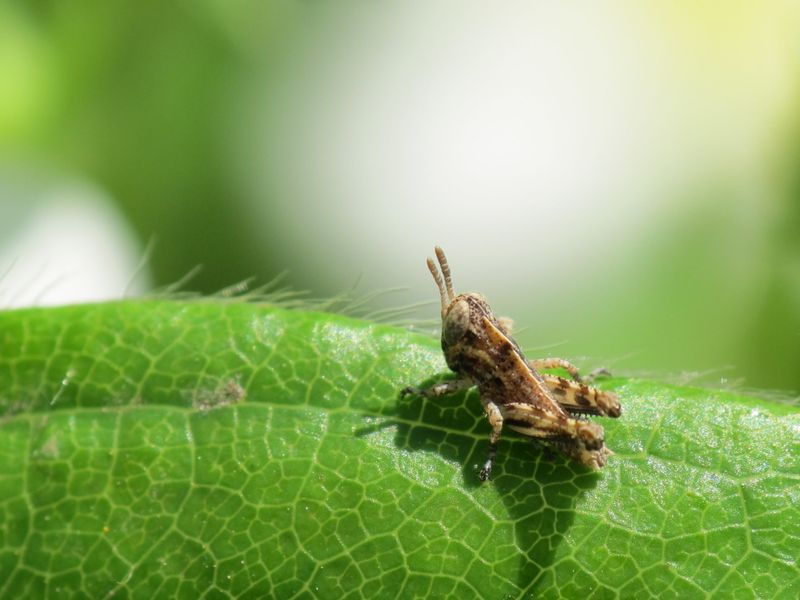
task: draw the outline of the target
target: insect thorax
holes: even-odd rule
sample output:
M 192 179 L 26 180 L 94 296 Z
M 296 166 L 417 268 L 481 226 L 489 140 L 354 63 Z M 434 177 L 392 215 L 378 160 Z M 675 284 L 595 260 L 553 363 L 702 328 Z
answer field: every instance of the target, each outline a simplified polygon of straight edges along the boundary
M 459 295 L 450 304 L 444 317 L 441 344 L 446 361 L 451 370 L 468 376 L 479 384 L 487 384 L 493 382 L 499 385 L 498 371 L 512 361 L 514 353 L 521 353 L 513 340 L 504 336 L 502 343 L 498 343 L 490 334 L 489 327 L 500 328 L 497 319 L 483 296 L 472 293 Z

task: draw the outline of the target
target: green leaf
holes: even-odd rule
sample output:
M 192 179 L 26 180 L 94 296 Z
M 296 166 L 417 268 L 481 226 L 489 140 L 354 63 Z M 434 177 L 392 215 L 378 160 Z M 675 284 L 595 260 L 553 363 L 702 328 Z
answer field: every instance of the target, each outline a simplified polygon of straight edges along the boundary
M 328 314 L 290 311 L 244 303 L 157 300 L 0 313 L 0 597 L 248 598 L 475 597 L 722 597 L 797 598 L 800 594 L 800 416 L 796 408 L 714 391 L 669 386 L 649 381 L 614 379 L 601 385 L 619 393 L 625 412 L 620 420 L 603 420 L 608 445 L 617 453 L 601 473 L 589 472 L 510 432 L 501 440 L 494 480 L 480 485 L 476 468 L 485 458 L 488 428 L 475 392 L 430 402 L 398 398 L 401 387 L 428 381 L 446 371 L 437 340 L 403 330 Z

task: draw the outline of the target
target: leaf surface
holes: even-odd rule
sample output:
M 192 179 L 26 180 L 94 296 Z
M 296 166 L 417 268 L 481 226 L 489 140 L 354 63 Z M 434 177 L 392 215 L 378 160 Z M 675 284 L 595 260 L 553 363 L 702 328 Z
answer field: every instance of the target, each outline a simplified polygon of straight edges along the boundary
M 475 392 L 427 402 L 397 394 L 404 385 L 425 383 L 447 372 L 436 340 L 399 329 L 327 314 L 293 311 L 241 303 L 152 300 L 0 313 L 0 597 L 179 598 L 544 597 L 721 597 L 796 598 L 800 596 L 800 416 L 796 408 L 716 391 L 675 387 L 649 381 L 616 379 L 600 384 L 619 393 L 625 412 L 620 420 L 602 420 L 608 444 L 616 453 L 602 472 L 594 474 L 549 453 L 527 439 L 508 432 L 502 439 L 493 481 L 480 485 L 476 468 L 484 461 L 489 430 Z

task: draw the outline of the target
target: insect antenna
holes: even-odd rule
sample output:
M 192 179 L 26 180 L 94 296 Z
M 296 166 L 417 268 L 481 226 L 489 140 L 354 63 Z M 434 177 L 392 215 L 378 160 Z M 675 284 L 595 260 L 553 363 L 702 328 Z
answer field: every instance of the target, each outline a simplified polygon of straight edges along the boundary
M 441 247 L 437 246 L 435 248 L 435 252 L 441 268 L 444 278 L 449 299 L 452 301 L 455 297 L 455 295 L 452 283 L 450 269 L 445 254 Z
M 440 292 L 441 304 L 441 310 L 442 318 L 444 318 L 446 309 L 449 302 L 446 293 L 443 281 L 439 273 L 435 264 L 431 258 L 427 258 L 427 265 Z

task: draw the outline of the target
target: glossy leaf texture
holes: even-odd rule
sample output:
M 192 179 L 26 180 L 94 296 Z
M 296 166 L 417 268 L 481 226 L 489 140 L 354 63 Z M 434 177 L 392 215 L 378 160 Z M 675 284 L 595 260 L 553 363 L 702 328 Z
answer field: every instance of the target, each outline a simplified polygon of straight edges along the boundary
M 150 300 L 0 313 L 0 597 L 177 598 L 563 597 L 800 598 L 800 416 L 796 408 L 722 392 L 669 386 L 649 381 L 613 379 L 599 385 L 619 393 L 625 412 L 619 420 L 602 419 L 608 444 L 616 453 L 602 472 L 590 472 L 511 432 L 502 439 L 493 481 L 481 485 L 476 472 L 486 453 L 488 429 L 475 391 L 435 401 L 399 397 L 401 387 L 447 377 L 437 340 L 404 330 L 329 314 L 286 310 L 237 302 Z

